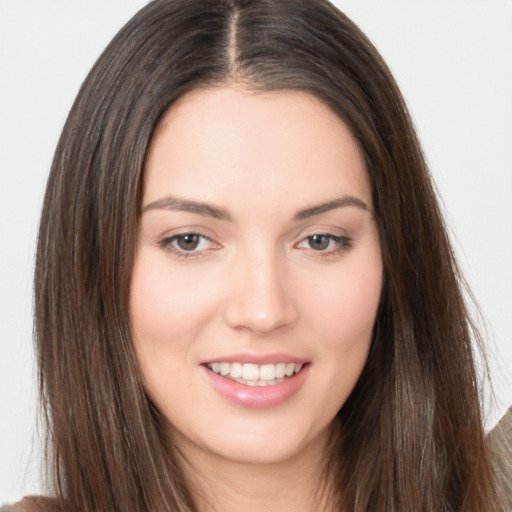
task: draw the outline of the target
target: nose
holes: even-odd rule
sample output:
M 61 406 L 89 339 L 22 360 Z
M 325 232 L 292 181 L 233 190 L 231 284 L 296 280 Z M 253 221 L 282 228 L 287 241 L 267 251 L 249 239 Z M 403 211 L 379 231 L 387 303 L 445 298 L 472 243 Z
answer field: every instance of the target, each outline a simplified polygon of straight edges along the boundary
M 225 320 L 228 325 L 235 329 L 248 331 L 261 336 L 290 326 L 298 320 L 298 312 L 295 301 L 293 281 L 287 268 L 284 255 L 281 259 L 274 249 L 261 246 L 250 254 L 246 253 L 237 260 L 232 269 L 231 280 L 231 291 L 225 311 Z

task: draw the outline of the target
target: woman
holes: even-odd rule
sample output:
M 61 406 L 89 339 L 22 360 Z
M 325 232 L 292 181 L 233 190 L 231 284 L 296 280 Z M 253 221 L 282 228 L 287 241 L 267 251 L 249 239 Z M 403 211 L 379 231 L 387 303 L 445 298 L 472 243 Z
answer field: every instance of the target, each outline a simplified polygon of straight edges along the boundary
M 257 508 L 365 511 L 499 510 L 481 422 L 471 342 L 471 326 L 461 293 L 460 279 L 428 174 L 405 104 L 384 62 L 363 34 L 343 15 L 324 1 L 182 1 L 155 1 L 138 13 L 114 39 L 88 76 L 71 111 L 56 152 L 43 209 L 36 266 L 36 326 L 42 395 L 46 408 L 57 501 L 49 504 L 63 510 L 221 510 Z

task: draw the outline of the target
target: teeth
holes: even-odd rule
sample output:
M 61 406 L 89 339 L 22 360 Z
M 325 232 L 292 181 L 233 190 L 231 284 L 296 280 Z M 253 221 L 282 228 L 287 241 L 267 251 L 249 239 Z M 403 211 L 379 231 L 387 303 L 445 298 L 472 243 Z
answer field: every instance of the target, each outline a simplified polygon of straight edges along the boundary
M 241 364 L 239 363 L 232 363 L 231 366 L 229 373 L 232 378 L 241 378 L 243 375 L 243 369 Z
M 237 362 L 233 363 L 221 362 L 213 363 L 206 365 L 215 373 L 230 378 L 238 382 L 251 386 L 265 386 L 274 384 L 282 381 L 285 376 L 290 377 L 299 372 L 302 368 L 303 364 L 285 363 L 259 365 L 248 363 L 242 364 Z
M 267 365 L 262 365 L 259 370 L 259 376 L 261 380 L 266 381 L 270 381 L 275 379 L 276 375 L 276 365 L 272 364 L 265 364 Z
M 275 375 L 277 379 L 285 377 L 286 371 L 286 363 L 280 363 L 276 365 L 276 369 L 275 371 L 276 375 Z
M 255 381 L 259 380 L 259 369 L 258 365 L 252 364 L 244 364 L 242 367 L 242 378 L 249 381 Z M 232 366 L 236 365 L 238 363 L 233 363 Z M 230 374 L 233 378 L 233 376 L 230 371 Z

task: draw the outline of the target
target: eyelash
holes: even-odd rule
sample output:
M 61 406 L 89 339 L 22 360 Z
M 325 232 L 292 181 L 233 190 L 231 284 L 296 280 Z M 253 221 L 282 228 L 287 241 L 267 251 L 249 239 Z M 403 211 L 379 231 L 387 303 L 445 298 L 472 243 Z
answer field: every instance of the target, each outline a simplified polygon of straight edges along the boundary
M 203 241 L 207 241 L 219 247 L 221 246 L 212 241 L 209 237 L 197 232 L 187 232 L 167 237 L 159 241 L 159 246 L 164 250 L 171 253 L 179 259 L 199 258 L 210 249 L 197 250 L 197 246 L 189 251 L 173 246 L 174 243 L 181 239 L 188 237 L 199 237 L 198 245 Z M 335 249 L 321 250 L 317 250 L 310 246 L 309 249 L 321 257 L 326 257 L 344 252 L 352 247 L 352 239 L 345 236 L 339 236 L 328 233 L 315 233 L 304 238 L 293 247 L 303 249 L 300 245 L 306 242 L 311 243 L 314 237 L 324 237 L 328 239 L 328 245 L 333 241 L 336 245 Z
M 197 237 L 201 240 L 198 242 L 200 245 L 201 241 L 208 241 L 216 245 L 210 238 L 200 233 L 196 232 L 189 232 L 183 233 L 164 238 L 159 242 L 159 246 L 166 251 L 171 253 L 179 259 L 184 259 L 201 257 L 208 248 L 201 251 L 193 250 L 187 251 L 187 250 L 178 248 L 173 246 L 173 243 L 179 240 L 188 237 Z
M 294 246 L 299 248 L 300 244 L 302 244 L 307 241 L 311 242 L 314 237 L 324 237 L 328 239 L 328 243 L 334 242 L 337 246 L 333 249 L 327 250 L 315 250 L 310 244 L 309 248 L 319 256 L 323 257 L 327 257 L 334 254 L 338 254 L 347 250 L 352 247 L 352 239 L 348 237 L 344 236 L 338 236 L 333 234 L 327 233 L 315 233 L 308 236 L 303 239 L 297 244 Z

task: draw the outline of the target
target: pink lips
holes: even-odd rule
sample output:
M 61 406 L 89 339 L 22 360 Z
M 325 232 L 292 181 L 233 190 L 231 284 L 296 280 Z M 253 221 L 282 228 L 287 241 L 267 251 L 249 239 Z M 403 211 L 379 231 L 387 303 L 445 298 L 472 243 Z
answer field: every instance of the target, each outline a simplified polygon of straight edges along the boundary
M 271 408 L 276 406 L 291 398 L 301 387 L 305 380 L 310 366 L 306 360 L 277 354 L 263 356 L 245 355 L 230 356 L 215 360 L 209 360 L 208 363 L 219 362 L 230 362 L 251 363 L 260 365 L 283 362 L 291 362 L 304 365 L 300 372 L 286 378 L 281 382 L 267 386 L 248 386 L 217 374 L 212 371 L 203 363 L 200 368 L 213 387 L 219 394 L 230 402 L 241 407 L 260 409 Z

